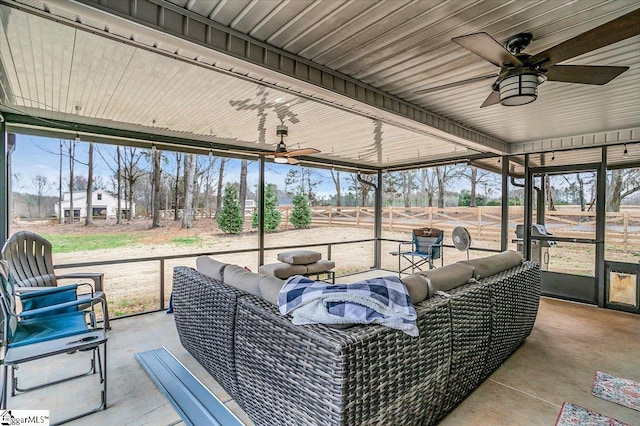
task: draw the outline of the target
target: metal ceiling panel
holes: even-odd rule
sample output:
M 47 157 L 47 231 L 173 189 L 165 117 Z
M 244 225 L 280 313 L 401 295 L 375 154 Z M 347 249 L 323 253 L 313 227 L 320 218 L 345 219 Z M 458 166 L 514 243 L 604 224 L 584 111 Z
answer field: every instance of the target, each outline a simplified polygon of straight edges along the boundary
M 4 39 L 0 41 L 2 65 L 5 69 L 5 107 L 22 107 L 42 116 L 71 121 L 75 118 L 129 128 L 140 126 L 155 133 L 187 135 L 198 140 L 225 141 L 233 145 L 263 149 L 273 147 L 275 126 L 283 116 L 283 105 L 289 105 L 299 123 L 289 123 L 291 144 L 322 149 L 318 157 L 385 167 L 422 162 L 424 157 L 435 160 L 473 156 L 482 145 L 483 151 L 520 153 L 639 140 L 640 116 L 640 35 L 565 62 L 575 64 L 628 66 L 632 68 L 605 86 L 544 82 L 534 103 L 517 107 L 479 107 L 489 93 L 493 78 L 418 95 L 416 90 L 453 83 L 471 77 L 497 73 L 498 68 L 450 41 L 454 37 L 484 30 L 500 42 L 519 32 L 531 31 L 535 38 L 525 52 L 537 53 L 640 7 L 636 0 L 524 1 L 424 1 L 198 0 L 143 0 L 127 5 L 113 0 L 65 2 L 18 0 L 41 11 L 71 20 L 64 25 L 14 8 L 2 7 Z M 248 77 L 252 82 L 218 72 L 211 67 Z

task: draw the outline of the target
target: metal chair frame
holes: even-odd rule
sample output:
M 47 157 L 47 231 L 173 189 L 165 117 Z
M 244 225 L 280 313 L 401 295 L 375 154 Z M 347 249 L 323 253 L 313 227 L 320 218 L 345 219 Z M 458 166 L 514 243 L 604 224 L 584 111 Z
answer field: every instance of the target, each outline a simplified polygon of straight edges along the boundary
M 59 285 L 58 280 L 71 279 L 75 280 L 84 278 L 92 280 L 96 296 L 107 300 L 103 290 L 104 278 L 104 273 L 83 272 L 60 275 L 55 274 L 52 258 L 52 244 L 42 236 L 30 231 L 18 231 L 7 240 L 2 248 L 2 256 L 9 264 L 10 273 L 15 281 L 16 293 L 24 293 L 50 287 L 55 287 Z M 108 307 L 105 303 L 103 313 L 105 328 L 110 330 Z
M 96 407 L 56 423 L 61 424 L 86 416 L 107 407 L 107 335 L 104 328 L 98 328 L 95 312 L 79 310 L 81 305 L 107 304 L 103 298 L 83 298 L 22 311 L 20 314 L 16 314 L 12 278 L 4 273 L 7 264 L 3 261 L 1 278 L 3 287 L 0 293 L 0 305 L 4 319 L 3 336 L 3 376 L 0 400 L 0 409 L 6 409 L 9 377 L 11 381 L 11 396 L 74 380 L 89 375 L 98 373 L 100 383 L 102 384 L 100 404 Z M 89 370 L 79 374 L 75 374 L 53 381 L 20 388 L 16 371 L 21 364 L 61 354 L 73 354 L 79 351 L 92 351 Z M 39 325 L 45 327 L 50 336 L 40 335 L 32 342 L 16 339 L 15 331 L 25 324 L 30 327 Z M 65 331 L 56 322 L 62 316 L 84 317 L 84 331 L 82 328 L 74 330 L 66 335 L 55 334 L 56 331 Z M 54 291 L 44 289 L 42 297 L 50 296 Z M 38 297 L 31 292 L 28 297 Z M 61 287 L 60 291 L 70 291 Z M 101 345 L 104 345 L 103 351 L 99 350 Z
M 444 231 L 441 231 L 435 243 L 427 245 L 426 250 L 420 246 L 415 235 L 413 235 L 412 241 L 403 241 L 398 244 L 398 250 L 389 254 L 391 254 L 398 257 L 398 277 L 401 278 L 402 274 L 410 269 L 413 274 L 416 270 L 421 271 L 424 266 L 428 265 L 429 269 L 433 269 L 434 251 L 435 249 L 439 249 L 436 258 L 441 258 L 441 266 L 444 265 L 443 241 L 444 237 Z M 410 264 L 406 267 L 402 268 L 402 259 L 404 259 Z M 406 247 L 408 245 L 412 246 L 410 250 L 404 249 L 403 251 L 403 246 Z

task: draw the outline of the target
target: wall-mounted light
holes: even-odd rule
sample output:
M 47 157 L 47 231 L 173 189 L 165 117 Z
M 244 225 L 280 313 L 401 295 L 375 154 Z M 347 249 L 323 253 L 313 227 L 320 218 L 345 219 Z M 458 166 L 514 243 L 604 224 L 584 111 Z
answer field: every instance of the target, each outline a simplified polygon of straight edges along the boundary
M 554 161 L 555 159 L 555 153 L 556 152 L 552 151 L 552 156 L 551 161 Z
M 624 145 L 623 158 L 628 158 L 628 153 L 627 146 L 625 143 Z
M 76 132 L 75 139 L 76 142 L 80 142 L 81 140 L 80 136 L 78 132 Z
M 155 154 L 157 149 L 155 144 L 152 143 L 152 147 L 151 148 L 152 154 Z

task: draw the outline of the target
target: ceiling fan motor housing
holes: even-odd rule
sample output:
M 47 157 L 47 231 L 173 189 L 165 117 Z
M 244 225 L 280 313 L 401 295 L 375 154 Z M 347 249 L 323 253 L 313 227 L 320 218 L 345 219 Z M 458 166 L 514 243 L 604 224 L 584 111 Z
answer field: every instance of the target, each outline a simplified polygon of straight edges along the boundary
M 287 136 L 288 134 L 288 127 L 284 125 L 278 125 L 276 129 L 276 135 L 279 136 Z

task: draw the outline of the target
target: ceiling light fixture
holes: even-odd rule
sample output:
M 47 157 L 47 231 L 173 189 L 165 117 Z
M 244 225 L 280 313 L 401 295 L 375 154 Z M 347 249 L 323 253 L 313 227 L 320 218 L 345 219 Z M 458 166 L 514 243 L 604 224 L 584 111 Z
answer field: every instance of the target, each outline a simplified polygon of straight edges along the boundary
M 282 164 L 286 164 L 288 161 L 286 157 L 275 157 L 274 160 L 275 163 Z
M 538 93 L 537 87 L 546 80 L 545 76 L 532 70 L 523 70 L 525 72 L 507 76 L 498 82 L 498 87 L 500 98 L 500 103 L 505 106 L 516 106 L 528 104 L 536 100 Z
M 624 145 L 623 158 L 628 158 L 628 153 L 627 146 L 625 143 Z

